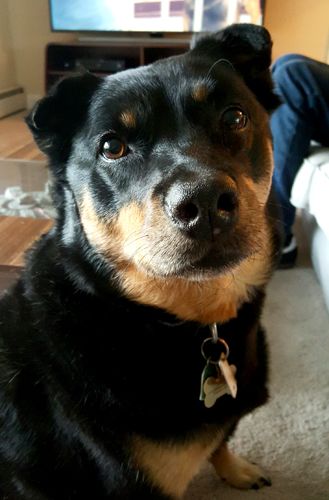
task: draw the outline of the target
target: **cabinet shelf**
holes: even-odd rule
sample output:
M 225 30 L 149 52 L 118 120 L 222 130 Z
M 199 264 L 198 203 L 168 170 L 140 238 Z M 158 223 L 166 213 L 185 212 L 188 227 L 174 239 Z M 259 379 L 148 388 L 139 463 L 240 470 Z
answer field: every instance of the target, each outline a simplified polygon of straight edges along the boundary
M 46 92 L 59 79 L 65 76 L 74 75 L 86 70 L 98 76 L 104 76 L 113 74 L 123 70 L 137 67 L 145 64 L 149 64 L 159 59 L 181 54 L 185 52 L 189 49 L 189 41 L 185 39 L 181 41 L 177 39 L 174 43 L 167 39 L 153 41 L 152 40 L 136 41 L 135 38 L 133 42 L 116 40 L 117 41 L 101 42 L 82 42 L 60 43 L 51 43 L 46 46 L 46 67 L 45 84 Z

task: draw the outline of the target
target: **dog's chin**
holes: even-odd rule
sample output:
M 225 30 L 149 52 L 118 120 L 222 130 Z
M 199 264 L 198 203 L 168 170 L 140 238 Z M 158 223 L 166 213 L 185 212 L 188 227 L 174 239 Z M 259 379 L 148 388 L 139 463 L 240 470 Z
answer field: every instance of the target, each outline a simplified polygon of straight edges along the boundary
M 154 267 L 148 266 L 144 264 L 140 269 L 150 276 L 163 279 L 178 278 L 184 279 L 190 281 L 204 281 L 212 279 L 222 275 L 229 274 L 241 262 L 249 255 L 241 252 L 234 252 L 230 251 L 229 253 L 217 254 L 219 253 L 210 252 L 206 255 L 196 260 L 185 255 L 183 259 L 179 258 L 173 259 L 169 262 L 163 263 Z

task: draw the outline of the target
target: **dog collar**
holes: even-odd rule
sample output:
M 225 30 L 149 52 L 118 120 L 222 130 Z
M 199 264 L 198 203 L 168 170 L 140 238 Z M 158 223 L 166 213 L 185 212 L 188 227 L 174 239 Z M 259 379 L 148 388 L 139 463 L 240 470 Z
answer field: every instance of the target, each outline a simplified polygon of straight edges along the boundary
M 201 346 L 201 354 L 207 362 L 202 372 L 201 378 L 200 399 L 207 408 L 212 408 L 218 399 L 227 394 L 236 399 L 237 391 L 237 383 L 235 378 L 236 370 L 235 365 L 228 364 L 229 348 L 227 342 L 218 335 L 217 323 L 213 323 L 209 326 L 212 336 L 205 339 Z

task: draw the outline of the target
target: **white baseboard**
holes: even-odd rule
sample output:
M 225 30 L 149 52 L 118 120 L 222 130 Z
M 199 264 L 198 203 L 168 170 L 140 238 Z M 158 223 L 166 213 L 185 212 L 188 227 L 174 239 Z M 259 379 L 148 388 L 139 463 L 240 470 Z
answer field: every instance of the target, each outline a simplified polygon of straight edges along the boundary
M 22 110 L 26 108 L 26 96 L 23 88 L 18 86 L 0 91 L 0 118 L 17 112 Z

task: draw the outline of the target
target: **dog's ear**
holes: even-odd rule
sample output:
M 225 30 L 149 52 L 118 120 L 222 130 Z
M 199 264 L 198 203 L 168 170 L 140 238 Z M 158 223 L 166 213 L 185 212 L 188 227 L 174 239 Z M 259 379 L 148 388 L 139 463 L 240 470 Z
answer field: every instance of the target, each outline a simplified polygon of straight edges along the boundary
M 69 152 L 72 138 L 77 129 L 83 122 L 87 112 L 91 98 L 98 86 L 101 80 L 89 73 L 81 75 L 62 79 L 51 89 L 46 97 L 37 102 L 25 120 L 31 131 L 40 149 L 50 157 L 55 162 L 65 160 Z
M 209 59 L 210 66 L 220 59 L 226 59 L 243 78 L 245 82 L 253 92 L 264 107 L 269 111 L 273 110 L 279 105 L 280 101 L 273 91 L 273 85 L 270 68 L 271 62 L 272 42 L 270 34 L 264 27 L 257 25 L 245 23 L 234 24 L 210 36 L 206 36 L 198 40 L 192 50 L 192 54 L 201 57 Z

